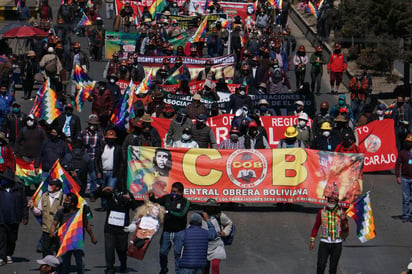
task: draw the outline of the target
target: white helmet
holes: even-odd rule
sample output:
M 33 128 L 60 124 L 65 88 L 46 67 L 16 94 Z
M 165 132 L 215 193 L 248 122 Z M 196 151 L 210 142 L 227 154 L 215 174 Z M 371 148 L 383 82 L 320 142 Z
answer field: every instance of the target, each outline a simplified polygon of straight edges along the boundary
M 299 120 L 303 120 L 308 121 L 309 119 L 308 120 L 308 116 L 305 112 L 301 112 L 298 118 Z

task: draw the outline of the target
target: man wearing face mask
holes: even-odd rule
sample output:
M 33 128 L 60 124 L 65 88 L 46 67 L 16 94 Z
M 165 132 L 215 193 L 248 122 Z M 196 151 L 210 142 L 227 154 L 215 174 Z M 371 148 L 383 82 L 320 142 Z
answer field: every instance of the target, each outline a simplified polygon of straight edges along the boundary
M 410 206 L 410 202 L 412 179 L 412 134 L 408 134 L 404 141 L 403 149 L 400 151 L 397 159 L 395 168 L 396 182 L 401 185 L 402 189 L 402 222 L 410 222 L 411 220 Z
M 120 88 L 116 83 L 118 80 L 118 79 L 115 73 L 112 73 L 108 79 L 107 83 L 106 84 L 107 89 L 108 89 L 111 91 L 113 98 L 114 107 L 117 107 L 119 103 L 122 98 L 122 96 Z
M 201 103 L 201 95 L 198 93 L 192 97 L 192 103 L 191 103 L 185 107 L 187 108 L 185 108 L 189 118 L 191 119 L 195 119 L 198 115 L 207 113 L 207 110 L 204 104 Z
M 278 144 L 277 148 L 305 148 L 305 146 L 303 142 L 298 139 L 297 138 L 298 134 L 299 134 L 297 130 L 294 126 L 291 126 L 287 128 L 284 134 L 285 138 L 281 139 L 279 143 Z
M 203 80 L 210 79 L 214 81 L 216 80 L 215 76 L 215 72 L 211 71 L 212 65 L 212 64 L 211 60 L 206 60 L 204 70 L 201 70 L 198 75 L 197 80 L 198 81 Z
M 104 70 L 103 75 L 104 78 L 107 79 L 113 74 L 116 74 L 120 69 L 119 53 L 118 52 L 114 52 L 112 56 L 112 59 L 108 61 Z
M 0 87 L 0 124 L 2 124 L 4 120 L 7 116 L 10 111 L 10 107 L 13 102 L 15 101 L 14 94 L 10 94 L 8 91 L 8 87 L 7 84 L 3 83 Z
M 36 206 L 31 199 L 29 202 L 29 208 L 32 208 L 33 214 L 37 217 L 41 217 L 42 237 L 41 236 L 42 245 L 42 249 L 43 257 L 49 255 L 53 255 L 58 249 L 59 243 L 57 242 L 55 237 L 50 237 L 50 229 L 55 215 L 58 210 L 63 208 L 63 203 L 66 196 L 61 190 L 62 188 L 62 182 L 58 179 L 54 179 L 48 182 L 47 191 L 41 197 L 39 202 Z
M 319 134 L 315 136 L 310 148 L 313 149 L 325 151 L 335 151 L 336 146 L 340 143 L 339 142 L 335 135 L 332 135 L 332 127 L 330 122 L 326 121 L 324 121 L 320 126 L 319 131 L 320 129 Z
M 221 142 L 218 148 L 221 149 L 245 149 L 245 140 L 243 136 L 240 136 L 240 131 L 238 127 L 234 126 L 232 126 L 229 133 L 229 138 Z
M 250 87 L 251 88 L 255 86 L 255 83 L 253 78 L 250 72 L 250 67 L 247 63 L 243 63 L 240 70 L 235 73 L 234 84 L 239 84 Z
M 0 132 L 0 173 L 1 173 L 8 169 L 14 169 L 15 165 L 15 160 L 14 155 L 11 148 L 8 144 L 8 140 L 4 132 Z
M 73 45 L 73 51 L 71 55 L 71 60 L 72 70 L 72 74 L 76 65 L 78 65 L 83 68 L 83 70 L 87 73 L 89 70 L 89 59 L 86 54 L 82 50 L 81 52 L 81 47 L 80 42 L 75 42 Z
M 348 134 L 350 135 L 353 140 L 356 140 L 353 130 L 349 127 L 349 123 L 348 119 L 344 116 L 340 114 L 334 121 L 335 123 L 334 127 L 332 131 L 332 135 L 336 136 L 337 139 L 340 144 L 343 140 L 345 135 Z
M 165 106 L 162 111 L 161 116 L 160 114 L 159 118 L 167 119 L 171 120 L 175 118 L 176 113 L 172 105 L 170 104 L 165 104 Z
M 121 178 L 122 151 L 121 146 L 117 142 L 117 136 L 114 130 L 111 129 L 106 132 L 105 137 L 105 144 L 102 148 L 97 151 L 96 156 L 95 162 L 96 168 L 97 178 L 101 179 L 101 184 L 100 188 L 102 189 L 108 186 L 114 189 L 117 183 Z M 101 208 L 95 210 L 97 211 L 106 211 L 107 207 L 107 200 L 102 196 L 101 203 Z
M 140 82 L 145 78 L 145 74 L 144 69 L 141 63 L 138 62 L 138 55 L 136 52 L 133 56 L 133 63 L 131 73 L 131 77 L 133 80 L 134 81 Z
M 228 106 L 227 113 L 232 113 L 234 114 L 237 110 L 243 108 L 241 107 L 246 106 L 251 113 L 253 112 L 253 103 L 251 97 L 246 94 L 246 86 L 241 86 L 235 90 L 235 94 L 230 95 L 230 97 Z
M 316 136 L 320 134 L 320 128 L 324 121 L 325 122 L 329 122 L 331 126 L 333 122 L 333 118 L 329 113 L 329 104 L 327 101 L 323 101 L 320 105 L 320 109 L 319 113 L 316 114 L 312 124 L 312 129 L 314 136 Z
M 330 260 L 329 273 L 337 273 L 337 269 L 342 250 L 342 243 L 348 235 L 349 231 L 348 221 L 346 217 L 346 214 L 339 205 L 339 194 L 336 185 L 335 185 L 331 195 L 326 198 L 327 202 L 325 207 L 319 210 L 310 237 L 310 250 L 314 249 L 316 237 L 320 227 L 320 240 L 318 252 L 317 273 L 324 273 L 328 259 Z
M 331 94 L 337 94 L 341 83 L 343 74 L 347 69 L 347 65 L 345 61 L 345 57 L 341 51 L 341 45 L 337 43 L 336 43 L 334 47 L 334 52 L 331 54 L 329 62 L 327 66 L 327 71 L 329 75 L 330 73 L 330 78 Z
M 115 107 L 118 107 L 114 103 L 114 99 L 111 91 L 107 87 L 106 82 L 99 82 L 95 87 L 92 93 L 92 113 L 97 115 L 103 129 L 107 127 L 110 118 L 113 112 Z
M 267 86 L 269 86 L 268 93 L 271 94 L 281 93 L 284 85 L 286 85 L 288 89 L 289 92 L 291 92 L 291 86 L 288 78 L 285 72 L 281 67 L 279 63 L 278 59 L 274 58 L 272 62 L 271 66 L 268 72 L 267 82 Z
M 257 116 L 276 116 L 276 113 L 273 108 L 269 108 L 269 104 L 267 100 L 265 99 L 260 99 L 258 103 L 258 107 L 255 112 Z
M 23 79 L 24 99 L 26 100 L 31 98 L 31 93 L 33 89 L 34 81 L 34 75 L 39 72 L 38 65 L 35 59 L 36 55 L 34 51 L 29 51 L 27 54 L 27 59 L 22 68 L 22 71 L 21 76 L 22 74 L 24 81 Z
M 19 223 L 21 222 L 26 226 L 28 223 L 29 217 L 26 197 L 23 184 L 17 182 L 14 173 L 11 169 L 9 169 L 0 174 L 0 248 L 0 266 L 13 263 L 12 257 L 14 252 L 18 235 Z
M 196 124 L 191 126 L 193 137 L 193 138 L 198 144 L 200 149 L 201 148 L 215 148 L 216 150 L 217 146 L 216 139 L 214 134 L 210 127 L 206 125 L 207 119 L 207 115 L 205 114 L 201 114 L 196 117 Z
M 312 142 L 313 140 L 313 136 L 311 128 L 307 126 L 309 119 L 308 115 L 304 112 L 301 112 L 298 118 L 298 124 L 294 126 L 296 128 L 298 132 L 298 136 L 297 137 L 299 140 L 303 142 L 304 146 L 308 148 Z
M 56 128 L 56 130 L 63 133 L 64 135 L 64 139 L 68 142 L 70 142 L 78 137 L 81 131 L 81 127 L 80 118 L 78 115 L 73 114 L 73 107 L 71 103 L 69 103 L 65 105 L 64 109 L 64 113 L 63 113 L 57 118 L 53 121 L 52 126 Z
M 183 130 L 180 140 L 173 142 L 173 143 L 172 147 L 193 148 L 199 148 L 199 146 L 197 142 L 193 140 L 192 136 L 192 132 L 191 128 L 188 127 Z
M 78 197 L 73 193 L 68 193 L 64 200 L 63 208 L 57 211 L 50 229 L 50 237 L 57 237 L 57 232 L 58 228 L 62 226 L 71 218 L 79 212 L 78 203 Z M 72 254 L 75 258 L 76 263 L 75 268 L 78 273 L 84 273 L 85 263 L 84 250 L 80 249 L 73 249 L 75 250 L 70 250 L 63 254 L 61 258 L 62 260 L 62 269 L 60 273 L 65 274 L 71 273 L 70 272 L 71 265 L 70 264 Z M 87 231 L 93 244 L 98 244 L 88 220 L 88 216 L 90 213 L 90 208 L 86 205 L 79 205 L 83 207 L 83 215 L 82 222 L 83 220 L 82 228 Z
M 14 150 L 16 157 L 26 158 L 27 162 L 34 160 L 38 154 L 41 146 L 43 142 L 47 137 L 45 132 L 42 128 L 37 125 L 37 122 L 33 114 L 28 114 L 25 121 L 25 126 L 20 130 L 17 136 L 16 141 L 14 146 Z
M 401 147 L 403 141 L 406 136 L 406 134 L 405 133 L 410 131 L 410 122 L 411 117 L 409 117 L 409 110 L 410 106 L 407 104 L 405 104 L 405 98 L 402 96 L 398 96 L 397 99 L 395 107 L 393 109 L 391 117 L 394 121 L 395 123 L 395 135 L 397 139 L 397 145 L 398 151 Z
M 8 137 L 10 145 L 12 148 L 14 146 L 18 132 L 24 127 L 26 118 L 27 115 L 21 111 L 19 103 L 15 101 L 15 102 L 12 103 L 12 111 L 8 114 L 6 118 L 3 122 L 2 129 L 2 131 L 6 133 Z
M 65 155 L 70 152 L 66 142 L 61 139 L 60 135 L 56 129 L 52 128 L 50 132 L 49 137 L 42 145 L 40 149 L 40 153 L 36 157 L 34 165 L 36 174 L 39 174 L 39 170 L 40 162 L 42 165 L 42 174 L 43 178 L 47 178 L 49 174 L 50 170 L 57 159 L 64 159 Z
M 385 114 L 386 106 L 386 105 L 382 103 L 380 104 L 379 104 L 375 112 L 371 114 L 369 118 L 368 123 L 376 120 L 380 120 L 379 121 L 387 118 Z
M 335 148 L 335 152 L 348 153 L 360 153 L 359 149 L 358 148 L 355 143 L 355 138 L 349 133 L 345 133 L 342 138 L 344 140 Z
M 187 119 L 187 114 L 186 110 L 183 108 L 178 110 L 175 120 L 174 118 L 170 124 L 167 134 L 166 143 L 166 144 L 170 146 L 171 145 L 178 141 L 179 141 L 183 134 L 183 130 L 187 128 L 191 128 L 193 124 L 192 120 L 191 119 Z
M 159 253 L 160 257 L 160 265 L 161 269 L 159 273 L 164 274 L 168 273 L 168 255 L 173 242 L 174 249 L 175 267 L 176 273 L 179 273 L 179 265 L 181 250 L 183 244 L 184 232 L 187 222 L 187 214 L 191 203 L 185 198 L 183 196 L 184 188 L 183 184 L 179 182 L 174 182 L 171 188 L 171 193 L 163 196 L 157 199 L 152 192 L 148 192 L 150 201 L 157 203 L 165 207 L 167 214 L 165 215 L 163 229 L 161 236 Z
M 353 119 L 353 114 L 352 109 L 350 105 L 346 104 L 346 97 L 344 94 L 340 94 L 338 98 L 338 104 L 332 106 L 331 110 L 330 108 L 330 113 L 333 118 L 336 118 L 339 114 L 341 109 L 343 108 L 347 108 L 349 113 L 348 112 L 349 116 L 348 118 Z

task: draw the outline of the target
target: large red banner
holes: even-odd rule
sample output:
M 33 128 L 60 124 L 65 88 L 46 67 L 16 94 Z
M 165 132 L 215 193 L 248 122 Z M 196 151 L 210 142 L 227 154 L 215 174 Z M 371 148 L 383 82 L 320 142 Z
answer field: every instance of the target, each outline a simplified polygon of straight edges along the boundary
M 254 11 L 254 3 L 238 2 L 223 2 L 219 1 L 219 4 L 222 9 L 224 14 L 225 12 L 230 17 L 234 17 L 238 15 L 244 20 L 248 16 L 247 12 L 249 8 L 250 11 Z M 204 10 L 206 0 L 191 0 L 190 2 L 189 9 L 190 13 L 193 13 L 206 14 Z M 211 2 L 210 0 L 209 3 Z
M 262 116 L 260 118 L 262 125 L 266 129 L 268 136 L 268 141 L 271 148 L 276 148 L 278 143 L 284 136 L 284 132 L 286 131 L 287 127 L 292 126 L 297 124 L 298 116 Z M 210 126 L 214 133 L 216 138 L 217 144 L 219 144 L 224 140 L 229 139 L 229 131 L 231 126 L 231 122 L 235 115 L 225 114 L 223 115 L 215 116 L 209 118 L 207 124 Z M 161 137 L 165 140 L 168 129 L 171 121 L 167 119 L 157 118 L 153 118 L 154 120 L 153 125 L 158 131 Z M 312 120 L 308 121 L 308 126 L 311 126 Z
M 394 168 L 397 156 L 396 141 L 394 131 L 394 124 L 392 119 L 384 119 L 386 120 L 372 122 L 364 126 L 356 128 L 359 144 L 360 151 L 365 154 L 365 164 L 364 171 L 369 172 L 387 170 Z M 271 148 L 276 148 L 279 141 L 284 137 L 284 133 L 287 127 L 292 126 L 297 124 L 297 116 L 262 116 L 260 119 L 268 134 L 268 141 Z M 214 132 L 216 139 L 218 145 L 224 140 L 229 138 L 229 132 L 233 115 L 226 114 L 218 116 L 208 118 L 208 124 Z M 166 140 L 166 135 L 171 121 L 167 119 L 154 118 L 153 126 L 158 130 L 163 141 Z M 310 120 L 308 124 L 310 127 L 312 121 Z
M 386 119 L 379 121 L 374 121 L 364 126 L 356 128 L 356 130 L 358 137 L 360 151 L 365 154 L 364 169 L 365 172 L 388 170 L 394 168 L 398 154 L 396 144 L 396 140 L 394 130 L 394 121 L 391 119 Z
M 170 192 L 171 186 L 176 181 L 182 182 L 185 186 L 184 195 L 192 201 L 203 202 L 210 198 L 214 198 L 220 202 L 259 202 L 263 203 L 278 202 L 294 203 L 295 202 L 324 203 L 324 198 L 332 193 L 334 183 L 338 187 L 340 200 L 343 206 L 347 206 L 356 200 L 362 192 L 362 180 L 363 154 L 348 154 L 302 149 L 230 150 L 202 149 L 134 147 L 129 145 L 128 156 L 128 177 L 127 182 L 129 189 L 137 199 L 143 199 L 148 191 L 153 191 L 158 197 Z

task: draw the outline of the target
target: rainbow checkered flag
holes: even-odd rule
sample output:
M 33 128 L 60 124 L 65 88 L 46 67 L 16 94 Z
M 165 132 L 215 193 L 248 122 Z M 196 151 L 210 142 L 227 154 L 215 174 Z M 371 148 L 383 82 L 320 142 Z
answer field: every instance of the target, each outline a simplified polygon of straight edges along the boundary
M 84 12 L 83 13 L 83 14 L 80 20 L 75 29 L 76 29 L 82 26 L 91 26 L 92 24 L 92 23 Z
M 129 128 L 129 123 L 131 118 L 134 117 L 134 110 L 133 103 L 134 97 L 137 87 L 133 82 L 132 80 L 131 80 L 128 86 L 127 86 L 122 99 L 112 115 L 111 120 L 112 123 L 117 127 L 121 129 L 125 129 L 128 130 Z M 151 74 L 150 72 L 142 82 L 143 84 Z
M 194 43 L 199 42 L 201 37 L 204 37 L 205 33 L 206 33 L 207 23 L 208 16 L 205 16 L 205 17 L 194 34 L 189 40 L 190 43 Z
M 312 1 L 308 1 L 307 8 L 308 12 L 312 14 L 314 17 L 318 18 L 318 9 L 315 4 L 314 5 Z
M 370 192 L 368 191 L 354 203 L 350 206 L 346 212 L 347 216 L 351 217 L 355 221 L 357 228 L 357 236 L 361 243 L 364 243 L 376 237 L 376 234 L 370 199 Z
M 49 125 L 63 112 L 63 105 L 58 99 L 57 101 L 57 96 L 54 90 L 50 86 L 49 81 L 46 81 L 42 88 L 39 89 L 36 99 L 30 112 L 37 118 L 40 120 L 45 120 Z
M 84 237 L 83 220 L 83 216 L 84 206 L 81 206 L 79 210 L 68 220 L 58 229 L 58 234 L 60 241 L 60 247 L 57 253 L 56 257 L 60 257 L 67 252 L 71 250 L 84 250 Z
M 74 98 L 74 103 L 75 107 L 78 112 L 81 112 L 85 102 L 92 94 L 96 81 L 92 80 L 84 70 L 82 67 L 77 64 L 76 64 L 72 78 L 76 87 L 76 90 Z

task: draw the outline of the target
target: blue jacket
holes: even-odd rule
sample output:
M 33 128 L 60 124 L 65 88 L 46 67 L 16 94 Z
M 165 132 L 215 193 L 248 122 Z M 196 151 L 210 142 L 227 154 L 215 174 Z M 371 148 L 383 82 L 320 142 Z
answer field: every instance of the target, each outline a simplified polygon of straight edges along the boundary
M 182 256 L 179 265 L 180 268 L 203 268 L 207 266 L 207 260 L 208 240 L 216 238 L 216 232 L 214 227 L 212 223 L 208 220 L 208 230 L 203 229 L 200 225 L 190 225 L 185 231 L 185 236 L 184 238 Z
M 5 224 L 5 217 L 6 211 L 12 211 L 11 215 L 13 219 L 7 223 L 20 223 L 23 219 L 28 220 L 29 218 L 29 211 L 27 205 L 27 201 L 25 193 L 24 186 L 20 183 L 14 183 L 10 188 L 10 195 L 6 195 L 6 189 L 0 185 L 0 224 Z

